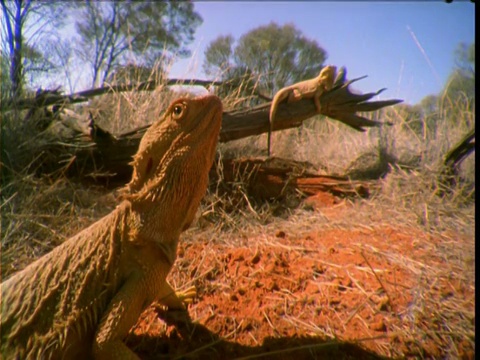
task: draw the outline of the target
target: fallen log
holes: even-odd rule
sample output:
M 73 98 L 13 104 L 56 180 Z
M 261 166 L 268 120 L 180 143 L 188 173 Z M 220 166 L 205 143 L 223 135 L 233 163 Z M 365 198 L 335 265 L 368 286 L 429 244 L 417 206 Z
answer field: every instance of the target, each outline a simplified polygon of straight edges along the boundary
M 210 173 L 211 184 L 215 184 L 219 180 L 227 188 L 223 190 L 229 194 L 233 192 L 229 187 L 241 183 L 248 195 L 257 200 L 280 200 L 293 193 L 302 193 L 305 197 L 323 193 L 328 193 L 340 198 L 351 197 L 368 197 L 378 186 L 375 181 L 355 181 L 343 176 L 320 175 L 316 169 L 310 164 L 277 158 L 259 159 L 244 158 L 242 159 L 224 159 L 215 163 Z
M 45 173 L 60 171 L 64 174 L 76 177 L 113 180 L 122 183 L 128 181 L 131 175 L 131 168 L 129 164 L 138 147 L 141 138 L 149 126 L 145 126 L 129 132 L 115 136 L 97 125 L 91 113 L 89 119 L 85 119 L 83 124 L 65 118 L 52 122 L 46 130 L 36 136 L 35 141 L 27 141 L 18 148 L 24 154 L 43 154 L 37 158 L 41 164 L 31 165 Z M 363 78 L 346 81 L 344 75 L 335 85 L 333 89 L 323 94 L 320 99 L 322 115 L 342 122 L 358 131 L 365 131 L 367 127 L 381 126 L 385 123 L 368 119 L 358 114 L 358 112 L 369 112 L 399 103 L 403 100 L 368 101 L 384 90 L 365 94 L 355 94 L 350 92 L 349 85 Z M 269 116 L 270 102 L 253 108 L 224 112 L 220 143 L 264 133 L 269 131 Z M 280 104 L 274 126 L 274 131 L 300 126 L 304 120 L 317 115 L 313 102 L 307 98 L 297 102 Z M 94 89 L 88 95 L 85 91 L 63 99 L 61 101 L 75 101 L 89 95 L 97 95 L 102 92 Z M 60 95 L 55 94 L 42 100 L 39 111 L 43 111 L 45 105 Z M 57 116 L 63 112 L 71 110 L 57 107 L 51 112 Z M 32 116 L 32 110 L 28 113 Z

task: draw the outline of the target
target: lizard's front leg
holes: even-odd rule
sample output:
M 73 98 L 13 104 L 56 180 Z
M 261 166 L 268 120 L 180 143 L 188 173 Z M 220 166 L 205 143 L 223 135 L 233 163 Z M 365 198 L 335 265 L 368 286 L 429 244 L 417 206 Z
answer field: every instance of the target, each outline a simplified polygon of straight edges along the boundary
M 320 98 L 321 94 L 322 96 L 323 91 L 319 91 L 321 92 L 317 92 L 314 97 L 313 97 L 316 110 L 317 114 L 319 114 L 321 109 Z
M 289 94 L 287 99 L 287 103 L 290 103 L 295 102 L 301 100 L 304 96 L 304 95 L 298 88 L 294 88 Z
M 145 285 L 141 278 L 134 276 L 129 279 L 126 283 L 113 298 L 101 319 L 95 334 L 93 349 L 94 358 L 103 360 L 112 359 L 122 360 L 133 359 L 137 360 L 140 358 L 122 342 L 132 327 L 137 321 L 144 308 L 145 301 L 148 297 Z

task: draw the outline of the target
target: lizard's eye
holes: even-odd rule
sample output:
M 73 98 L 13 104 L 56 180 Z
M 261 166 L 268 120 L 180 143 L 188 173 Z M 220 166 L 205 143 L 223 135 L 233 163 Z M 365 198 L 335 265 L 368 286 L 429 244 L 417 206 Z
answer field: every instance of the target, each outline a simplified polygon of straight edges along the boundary
M 173 119 L 178 120 L 182 118 L 183 117 L 186 110 L 186 105 L 184 104 L 178 104 L 174 106 L 172 110 L 172 115 Z

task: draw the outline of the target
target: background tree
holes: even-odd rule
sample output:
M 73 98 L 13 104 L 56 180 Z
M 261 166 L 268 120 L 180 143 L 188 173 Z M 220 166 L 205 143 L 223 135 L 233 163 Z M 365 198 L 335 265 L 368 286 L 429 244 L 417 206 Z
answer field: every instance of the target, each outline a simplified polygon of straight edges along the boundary
M 139 83 L 146 82 L 152 80 L 158 80 L 164 77 L 165 73 L 161 71 L 160 66 L 154 66 L 154 67 L 130 64 L 122 65 L 116 66 L 114 70 L 107 79 L 107 83 L 118 85 L 122 84 Z
M 0 54 L 0 82 L 1 80 L 0 86 L 1 84 L 0 93 L 0 102 L 1 104 L 5 104 L 9 96 L 9 95 L 11 88 L 11 82 L 9 74 L 9 62 L 8 58 L 4 57 L 2 52 L 2 54 Z
M 194 11 L 192 1 L 176 1 L 146 2 L 122 1 L 101 2 L 87 1 L 78 5 L 79 17 L 75 24 L 80 37 L 79 46 L 83 60 L 89 64 L 92 72 L 92 86 L 103 85 L 117 66 L 133 63 L 143 66 L 152 66 L 158 58 L 176 55 L 183 57 L 189 55 L 189 51 L 184 47 L 193 40 L 194 31 L 202 22 L 200 15 Z
M 80 68 L 79 60 L 75 53 L 75 45 L 68 39 L 56 38 L 56 45 L 53 50 L 56 56 L 59 70 L 54 76 L 50 77 L 50 81 L 54 82 L 57 86 L 60 84 L 67 87 L 67 91 L 70 93 L 74 92 L 78 81 L 82 75 L 82 71 L 74 70 Z
M 229 80 L 247 71 L 252 84 L 259 85 L 262 89 L 272 94 L 283 86 L 316 76 L 322 67 L 327 57 L 326 51 L 320 47 L 316 41 L 307 38 L 292 24 L 280 26 L 273 22 L 268 25 L 258 27 L 243 35 L 235 45 L 232 35 L 220 36 L 209 44 L 205 52 L 205 59 L 203 67 L 207 74 L 214 75 L 224 81 Z
M 65 10 L 64 3 L 57 1 L 44 1 L 16 0 L 12 1 L 0 0 L 2 13 L 1 17 L 2 31 L 2 58 L 8 59 L 10 94 L 13 98 L 20 96 L 25 88 L 25 75 L 51 71 L 55 66 L 50 47 L 52 43 L 47 41 L 47 37 L 49 37 L 62 27 L 65 16 L 59 16 Z M 2 83 L 2 91 L 5 90 Z
M 422 115 L 420 120 L 422 121 L 421 127 L 423 140 L 427 138 L 427 134 L 431 134 L 431 136 L 434 136 L 434 132 L 437 128 L 438 123 L 440 119 L 439 104 L 439 97 L 436 95 L 428 95 L 421 100 L 417 107 Z
M 456 67 L 462 75 L 466 78 L 471 79 L 475 79 L 475 43 L 468 45 L 464 43 L 460 43 L 457 48 L 455 52 L 455 58 Z
M 461 111 L 474 111 L 475 95 L 475 43 L 468 45 L 464 43 L 460 43 L 455 53 L 455 68 L 449 77 L 445 86 L 441 94 L 441 98 L 444 106 L 443 107 L 448 110 L 447 117 L 453 119 L 458 116 L 459 116 Z
M 205 54 L 205 60 L 203 66 L 204 70 L 207 75 L 221 75 L 221 72 L 224 72 L 236 66 L 233 63 L 233 45 L 235 40 L 232 35 L 228 35 L 224 36 L 220 35 L 208 45 Z
M 398 117 L 402 119 L 401 125 L 403 129 L 413 131 L 418 138 L 423 138 L 424 133 L 425 129 L 425 114 L 424 110 L 420 104 L 411 105 L 409 104 L 397 104 L 395 107 L 395 111 Z
M 441 119 L 444 119 L 451 122 L 457 122 L 460 118 L 466 118 L 461 114 L 470 114 L 474 113 L 475 98 L 475 43 L 468 45 L 460 42 L 454 54 L 455 58 L 455 66 L 444 87 L 438 95 L 429 95 L 423 98 L 420 103 L 413 106 L 407 105 L 397 105 L 397 107 L 410 127 L 419 133 L 428 129 L 431 130 L 435 129 Z
M 438 110 L 438 103 L 439 99 L 437 95 L 430 95 L 426 96 L 421 100 L 419 105 L 420 105 L 423 111 L 426 115 L 435 114 Z

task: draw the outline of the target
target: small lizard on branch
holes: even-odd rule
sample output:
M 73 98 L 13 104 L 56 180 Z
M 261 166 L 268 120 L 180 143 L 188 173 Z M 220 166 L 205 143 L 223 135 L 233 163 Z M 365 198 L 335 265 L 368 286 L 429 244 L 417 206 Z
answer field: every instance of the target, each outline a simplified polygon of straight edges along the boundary
M 90 359 L 134 359 L 139 358 L 122 342 L 134 324 L 143 310 L 150 305 L 159 303 L 171 309 L 185 309 L 184 303 L 196 294 L 192 288 L 183 293 L 176 293 L 167 282 L 166 278 L 175 260 L 179 235 L 190 226 L 208 183 L 208 174 L 213 162 L 222 120 L 222 103 L 216 95 L 193 99 L 180 99 L 172 103 L 162 118 L 153 124 L 144 135 L 132 163 L 134 169 L 131 182 L 124 188 L 123 201 L 112 212 L 33 263 L 1 284 L 0 357 L 4 359 Z
M 335 80 L 336 72 L 336 67 L 330 65 L 323 68 L 320 72 L 318 76 L 312 79 L 302 81 L 292 85 L 283 88 L 276 93 L 271 104 L 269 118 L 269 122 L 270 126 L 268 134 L 268 156 L 270 156 L 271 148 L 271 136 L 278 106 L 281 102 L 286 100 L 289 103 L 298 101 L 304 98 L 312 98 L 314 101 L 317 113 L 321 112 L 320 96 L 327 91 L 332 89 Z

